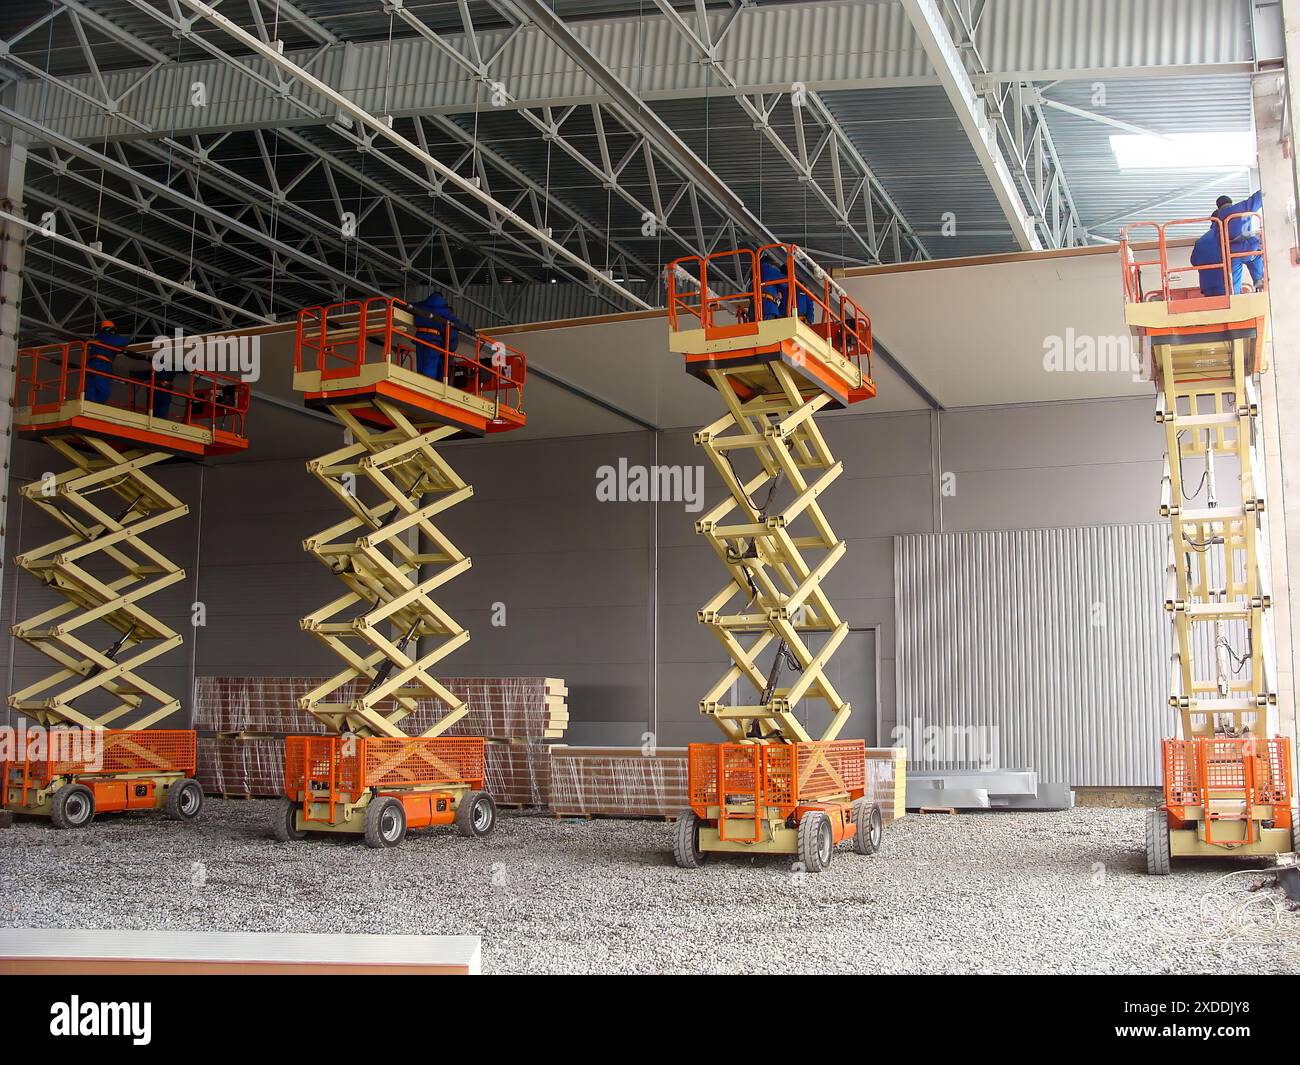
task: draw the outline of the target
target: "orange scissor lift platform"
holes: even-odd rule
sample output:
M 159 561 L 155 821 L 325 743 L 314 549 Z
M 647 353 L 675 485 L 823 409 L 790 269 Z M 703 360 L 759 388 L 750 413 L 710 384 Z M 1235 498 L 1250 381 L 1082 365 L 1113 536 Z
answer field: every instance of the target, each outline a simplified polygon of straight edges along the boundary
M 4 809 L 15 813 L 49 816 L 57 827 L 74 828 L 88 824 L 96 813 L 157 808 L 180 820 L 197 816 L 204 796 L 195 779 L 195 732 L 150 727 L 180 710 L 180 701 L 150 682 L 140 669 L 184 642 L 182 636 L 145 609 L 148 596 L 185 579 L 185 571 L 144 539 L 151 531 L 188 513 L 188 508 L 150 474 L 152 466 L 236 452 L 248 447 L 245 426 L 251 390 L 235 376 L 199 371 L 161 378 L 152 367 L 128 375 L 89 366 L 86 341 L 20 349 L 18 353 L 14 424 L 17 435 L 43 441 L 69 463 L 64 473 L 49 473 L 22 488 L 24 498 L 63 528 L 64 536 L 18 554 L 16 563 L 41 584 L 61 594 L 65 602 L 13 626 L 12 634 L 54 662 L 55 671 L 9 696 L 9 705 L 32 724 L 19 736 L 11 759 L 0 764 Z M 102 402 L 86 399 L 88 385 L 96 379 L 106 387 Z
M 711 852 L 794 854 L 805 871 L 819 872 L 830 862 L 836 843 L 852 840 L 860 853 L 871 854 L 882 844 L 883 814 L 865 796 L 865 743 L 837 738 L 852 710 L 830 679 L 827 665 L 849 631 L 821 585 L 847 550 L 831 530 L 818 501 L 844 470 L 831 454 L 814 418 L 821 410 L 845 407 L 876 395 L 871 373 L 871 325 L 869 316 L 792 244 L 680 259 L 669 268 L 669 348 L 684 356 L 686 370 L 717 389 L 727 413 L 694 435 L 730 492 L 695 523 L 728 571 L 727 583 L 697 613 L 733 662 L 701 700 L 699 710 L 724 732 L 727 742 L 688 746 L 689 807 L 675 822 L 674 856 L 679 867 L 694 868 Z M 748 469 L 739 469 L 735 456 L 750 451 Z M 788 684 L 780 680 L 784 667 L 797 674 Z
M 376 425 L 383 421 L 372 402 L 377 398 L 389 401 L 410 412 L 419 423 L 455 426 L 463 436 L 492 434 L 522 427 L 527 423 L 521 400 L 527 362 L 521 353 L 485 335 L 470 338 L 469 351 L 448 351 L 445 346 L 420 340 L 411 307 L 402 300 L 380 297 L 302 309 L 297 322 L 294 387 L 311 407 L 352 409 Z M 436 378 L 419 372 L 417 354 L 422 345 L 440 356 L 441 372 Z
M 342 660 L 344 668 L 304 696 L 299 705 L 325 724 L 330 734 L 288 737 L 285 747 L 285 795 L 274 817 L 273 832 L 281 841 L 301 840 L 309 833 L 354 833 L 376 848 L 397 847 L 411 829 L 450 824 L 463 836 L 483 837 L 495 828 L 496 806 L 484 790 L 484 739 L 448 734 L 469 708 L 432 675 L 437 662 L 468 641 L 470 633 L 432 599 L 436 589 L 470 568 L 470 558 L 433 524 L 436 517 L 473 493 L 436 450 L 441 441 L 511 431 L 527 424 L 522 401 L 527 367 L 522 354 L 482 334 L 456 351 L 417 332 L 410 307 L 398 299 L 375 298 L 301 310 L 296 334 L 295 385 L 310 406 L 329 411 L 347 432 L 344 446 L 307 464 L 349 515 L 306 541 L 303 547 L 345 584 L 346 592 L 300 622 Z M 435 375 L 420 373 L 421 355 Z
M 1174 631 L 1168 702 L 1177 715 L 1177 733 L 1162 744 L 1163 804 L 1149 813 L 1146 836 L 1148 872 L 1166 875 L 1173 857 L 1260 856 L 1293 851 L 1291 744 L 1279 732 L 1265 492 L 1258 376 L 1268 371 L 1266 350 L 1269 309 L 1262 221 L 1257 213 L 1248 212 L 1211 223 L 1218 230 L 1219 264 L 1199 269 L 1170 263 L 1179 230 L 1204 230 L 1207 218 L 1136 223 L 1123 230 L 1121 249 L 1126 322 L 1143 348 L 1157 392 L 1156 420 L 1164 428 L 1167 446 L 1160 513 L 1169 519 L 1169 557 L 1164 605 Z M 1261 246 L 1232 248 L 1232 233 L 1258 235 Z

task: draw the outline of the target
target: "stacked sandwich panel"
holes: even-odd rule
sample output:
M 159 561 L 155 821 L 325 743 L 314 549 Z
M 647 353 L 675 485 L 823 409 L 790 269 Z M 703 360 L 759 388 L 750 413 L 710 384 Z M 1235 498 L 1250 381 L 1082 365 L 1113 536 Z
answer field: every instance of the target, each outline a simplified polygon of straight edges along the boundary
M 556 747 L 551 750 L 551 808 L 559 816 L 676 816 L 687 804 L 687 764 L 685 748 L 644 748 Z
M 195 727 L 200 731 L 198 779 L 208 793 L 229 796 L 276 796 L 283 793 L 283 738 L 288 735 L 319 734 L 327 731 L 323 723 L 298 707 L 298 700 L 320 682 L 320 678 L 284 677 L 203 677 L 197 679 Z M 487 788 L 501 804 L 545 807 L 549 798 L 549 743 L 562 736 L 568 724 L 567 688 L 562 680 L 551 678 L 449 678 L 441 681 L 453 694 L 467 702 L 468 712 L 443 734 L 483 736 L 487 739 Z M 440 706 L 431 702 L 420 706 L 401 723 L 404 730 L 417 736 L 442 715 Z

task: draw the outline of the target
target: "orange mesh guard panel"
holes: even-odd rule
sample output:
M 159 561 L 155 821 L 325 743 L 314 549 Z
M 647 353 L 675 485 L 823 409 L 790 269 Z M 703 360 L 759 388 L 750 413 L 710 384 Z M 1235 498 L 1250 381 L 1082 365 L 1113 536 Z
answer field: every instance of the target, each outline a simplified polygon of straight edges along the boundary
M 323 736 L 298 736 L 285 738 L 285 785 L 288 796 L 300 799 L 308 781 L 314 790 L 330 792 L 335 801 L 356 802 L 365 788 L 465 785 L 481 790 L 485 776 L 485 740 L 475 737 L 391 738 Z
M 6 775 L 10 765 L 19 766 L 25 764 L 28 777 L 33 782 L 43 786 L 56 777 L 67 775 L 106 775 L 132 773 L 179 773 L 192 777 L 196 764 L 196 732 L 189 730 L 106 730 L 55 729 L 27 732 L 23 760 L 3 764 Z
M 1249 798 L 1257 804 L 1288 805 L 1291 795 L 1289 741 L 1282 737 L 1267 739 L 1217 738 L 1169 739 L 1163 740 L 1165 798 L 1169 806 L 1201 805 L 1213 798 Z
M 485 774 L 485 740 L 477 737 L 434 737 L 405 739 L 393 738 L 366 738 L 360 742 L 364 756 L 364 781 L 367 786 L 382 787 L 391 786 L 471 784 L 474 789 L 481 789 Z
M 688 791 L 691 806 L 703 817 L 708 806 L 734 801 L 758 801 L 788 814 L 799 805 L 845 795 L 852 801 L 865 793 L 865 740 L 836 740 L 789 744 L 694 743 L 688 746 Z

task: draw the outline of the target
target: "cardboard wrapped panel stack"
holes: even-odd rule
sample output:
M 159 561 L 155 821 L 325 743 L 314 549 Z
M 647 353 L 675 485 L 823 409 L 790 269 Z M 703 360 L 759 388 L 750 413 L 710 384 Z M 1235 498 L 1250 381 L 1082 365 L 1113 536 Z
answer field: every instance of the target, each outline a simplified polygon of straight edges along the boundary
M 298 701 L 323 678 L 286 677 L 202 677 L 197 679 L 195 726 L 200 733 L 198 778 L 209 795 L 274 797 L 283 793 L 283 738 L 288 735 L 319 734 L 328 730 L 315 717 L 299 708 Z M 487 790 L 503 805 L 546 806 L 549 799 L 549 743 L 563 734 L 568 725 L 567 688 L 563 680 L 552 678 L 448 678 L 441 681 L 455 695 L 467 702 L 469 711 L 444 734 L 487 737 Z M 404 719 L 403 728 L 417 735 L 441 717 L 442 706 L 431 701 Z
M 551 755 L 554 748 L 540 744 L 489 742 L 486 746 L 486 789 L 499 805 L 524 808 L 549 807 L 551 795 Z
M 562 816 L 674 817 L 687 805 L 686 748 L 660 748 L 644 754 L 641 748 L 569 747 L 553 743 L 568 728 L 567 686 L 555 678 L 447 678 L 442 682 L 470 708 L 446 735 L 480 735 L 487 738 L 487 789 L 502 806 L 547 808 Z M 321 681 L 317 678 L 275 677 L 202 677 L 197 680 L 198 777 L 207 794 L 272 798 L 283 793 L 283 738 L 287 735 L 325 732 L 324 725 L 298 707 L 298 700 Z M 903 816 L 906 752 L 900 748 L 867 749 L 867 794 L 880 805 L 886 822 Z M 403 723 L 415 735 L 437 720 L 438 706 L 422 706 Z
M 195 684 L 196 698 L 195 727 L 199 732 L 228 738 L 249 737 L 278 737 L 326 732 L 325 726 L 310 714 L 299 709 L 298 700 L 320 682 L 319 678 L 273 677 L 198 677 Z
M 886 824 L 905 815 L 905 799 L 907 751 L 904 747 L 867 748 L 867 794 L 880 808 Z
M 236 738 L 199 735 L 198 742 L 196 776 L 205 793 L 230 798 L 276 797 L 283 794 L 283 740 L 274 738 Z
M 490 740 L 540 743 L 561 738 L 568 727 L 567 686 L 563 680 L 552 678 L 439 678 L 440 682 L 453 694 L 467 703 L 469 711 L 446 731 L 445 735 L 482 736 Z M 434 723 L 441 710 L 436 705 L 423 706 L 403 722 L 403 728 L 411 734 L 419 734 Z
M 556 747 L 551 750 L 551 808 L 559 816 L 676 816 L 687 805 L 687 761 L 685 748 L 658 748 L 648 752 L 638 748 Z
M 298 708 L 297 699 L 319 681 L 306 678 L 263 677 L 196 677 L 195 728 L 199 731 L 197 777 L 205 793 L 227 797 L 276 797 L 283 794 L 283 737 L 293 734 L 323 733 L 326 729 L 318 720 Z

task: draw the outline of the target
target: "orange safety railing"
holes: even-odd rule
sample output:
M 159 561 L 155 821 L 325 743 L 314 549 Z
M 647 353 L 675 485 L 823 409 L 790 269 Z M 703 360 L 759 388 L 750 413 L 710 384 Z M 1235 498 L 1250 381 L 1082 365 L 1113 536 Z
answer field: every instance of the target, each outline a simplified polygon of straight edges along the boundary
M 89 777 L 155 773 L 193 775 L 196 767 L 196 733 L 191 730 L 130 730 L 57 727 L 49 729 L 30 729 L 15 740 L 20 757 L 0 764 L 0 777 L 5 789 L 17 786 L 20 790 L 22 804 L 26 804 L 28 791 L 47 787 L 51 781 L 64 776 Z
M 485 334 L 461 338 L 456 350 L 418 334 L 409 303 L 397 298 L 377 296 L 362 300 L 347 300 L 332 304 L 305 308 L 298 313 L 295 348 L 295 371 L 319 371 L 325 380 L 360 376 L 363 366 L 386 362 L 418 372 L 420 352 L 436 358 L 440 366 L 436 380 L 470 394 L 494 400 L 500 407 L 522 413 L 527 360 L 522 353 Z
M 1258 257 L 1263 269 L 1259 289 L 1267 287 L 1267 252 L 1261 215 L 1257 212 L 1240 212 L 1225 219 L 1200 217 L 1160 223 L 1149 221 L 1131 223 L 1123 228 L 1119 245 L 1125 302 L 1132 303 L 1154 301 L 1175 302 L 1203 297 L 1199 281 L 1201 271 L 1213 271 L 1221 274 L 1224 294 L 1238 294 L 1243 287 L 1233 285 L 1233 272 L 1238 263 L 1242 263 L 1243 281 L 1250 276 L 1245 267 L 1245 260 Z M 1206 266 L 1170 266 L 1171 231 L 1197 226 L 1196 236 L 1203 235 L 1207 221 L 1217 230 L 1220 249 L 1219 263 Z M 1260 249 L 1233 250 L 1229 238 L 1234 223 L 1239 219 L 1244 227 L 1253 223 L 1249 233 L 1239 233 L 1238 240 L 1243 236 L 1258 237 Z M 1172 237 L 1176 246 L 1191 234 Z M 1194 285 L 1180 283 L 1190 275 L 1196 278 Z
M 1167 739 L 1163 741 L 1165 801 L 1169 807 L 1201 806 L 1207 809 L 1214 800 L 1241 802 L 1248 808 L 1254 805 L 1273 805 L 1288 808 L 1292 794 L 1289 742 L 1285 737 L 1263 738 L 1201 737 L 1187 740 Z
M 797 317 L 800 295 L 812 304 L 809 326 L 859 366 L 866 378 L 871 376 L 872 333 L 870 316 L 853 300 L 831 284 L 829 276 L 819 285 L 806 283 L 797 265 L 797 247 L 791 244 L 774 244 L 755 249 L 737 249 L 680 258 L 668 266 L 668 307 L 670 332 L 703 328 L 707 340 L 756 333 L 756 323 L 766 318 Z M 764 256 L 779 261 L 779 275 L 764 279 L 759 268 Z
M 865 742 L 858 739 L 782 744 L 691 743 L 688 747 L 688 785 L 690 805 L 703 817 L 708 806 L 724 806 L 728 800 L 753 801 L 760 807 L 774 807 L 787 816 L 801 804 L 847 793 L 850 799 L 861 798 L 865 791 L 866 769 Z
M 250 385 L 235 376 L 204 370 L 180 370 L 173 374 L 161 374 L 149 363 L 139 363 L 140 369 L 119 372 L 120 361 L 135 362 L 125 354 L 115 357 L 112 371 L 89 366 L 86 340 L 20 349 L 18 353 L 16 405 L 30 415 L 58 412 L 68 400 L 84 399 L 89 381 L 108 381 L 109 393 L 104 405 L 151 415 L 158 411 L 156 418 L 224 433 L 243 439 L 251 394 Z
M 341 802 L 356 803 L 367 789 L 455 786 L 481 789 L 485 778 L 485 740 L 474 737 L 427 737 L 409 738 L 322 736 L 292 736 L 285 739 L 285 793 L 290 799 L 304 803 L 304 818 L 308 820 L 312 802 L 329 802 L 329 819 L 334 817 L 334 807 Z

